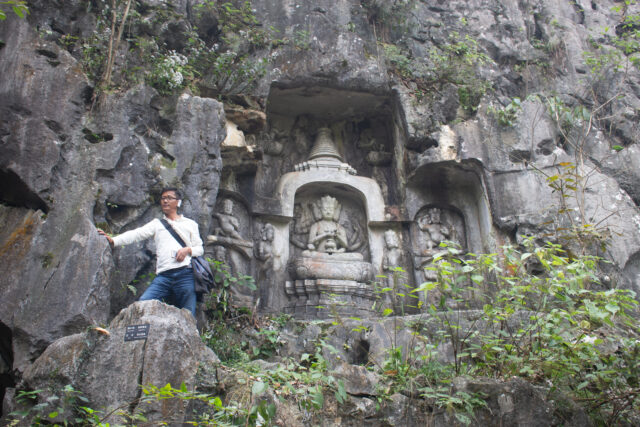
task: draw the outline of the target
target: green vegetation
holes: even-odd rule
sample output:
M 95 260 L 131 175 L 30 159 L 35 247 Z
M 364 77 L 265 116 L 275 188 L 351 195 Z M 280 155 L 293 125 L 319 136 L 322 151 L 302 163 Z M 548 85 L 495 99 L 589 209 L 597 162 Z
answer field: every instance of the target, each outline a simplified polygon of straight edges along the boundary
M 26 1 L 22 0 L 5 0 L 0 2 L 0 21 L 6 20 L 7 16 L 6 9 L 10 8 L 14 15 L 20 18 L 25 18 L 29 13 L 29 9 Z
M 54 258 L 54 254 L 51 252 L 47 252 L 46 254 L 42 256 L 41 264 L 43 268 L 50 268 L 53 264 Z
M 633 122 L 637 113 L 627 95 L 632 82 L 631 78 L 640 68 L 640 15 L 631 12 L 635 1 L 627 0 L 613 7 L 612 11 L 619 14 L 618 23 L 615 28 L 601 28 L 589 39 L 589 47 L 582 55 L 586 69 L 579 85 L 585 89 L 580 93 L 558 93 L 544 88 L 544 76 L 562 69 L 564 59 L 556 57 L 558 50 L 549 48 L 550 43 L 540 40 L 532 43 L 546 52 L 556 64 L 555 71 L 547 65 L 544 70 L 540 69 L 540 60 L 535 64 L 518 64 L 513 68 L 525 79 L 524 94 L 527 100 L 541 104 L 531 123 L 532 129 L 544 118 L 555 124 L 556 144 L 562 151 L 552 168 L 538 168 L 534 160 L 527 165 L 540 173 L 557 196 L 559 203 L 556 217 L 548 224 L 556 236 L 566 249 L 582 254 L 601 254 L 607 250 L 606 239 L 616 232 L 610 218 L 627 214 L 614 204 L 596 214 L 588 210 L 589 194 L 592 186 L 602 175 L 601 165 L 610 163 L 616 155 L 634 142 L 623 130 L 621 124 Z M 520 98 L 513 98 L 511 103 L 501 108 L 488 108 L 501 126 L 512 126 L 520 111 Z M 594 155 L 594 145 L 601 136 L 608 141 L 611 149 L 608 154 L 602 153 Z M 561 26 L 549 24 L 557 30 Z M 536 68 L 539 81 L 534 78 Z M 530 82 L 536 86 L 530 88 Z M 554 39 L 561 40 L 559 35 Z
M 378 40 L 387 43 L 392 36 L 392 32 L 400 34 L 407 33 L 410 25 L 410 15 L 412 11 L 416 6 L 416 0 L 387 1 L 361 0 L 361 4 L 367 15 L 369 23 L 371 24 Z
M 501 126 L 508 127 L 514 126 L 517 119 L 518 113 L 522 110 L 521 102 L 520 98 L 516 97 L 511 100 L 511 102 L 504 107 L 500 108 L 489 107 L 488 112 L 493 115 Z
M 59 426 L 89 426 L 108 427 L 113 424 L 106 422 L 108 418 L 115 416 L 127 421 L 125 425 L 149 425 L 149 420 L 139 411 L 133 414 L 128 411 L 132 407 L 137 406 L 141 409 L 148 405 L 160 403 L 165 404 L 171 401 L 197 401 L 201 411 L 187 424 L 201 426 L 246 426 L 269 425 L 275 414 L 275 406 L 263 401 L 247 410 L 236 406 L 224 406 L 220 398 L 188 390 L 183 382 L 178 390 L 169 384 L 159 387 L 150 385 L 142 387 L 141 396 L 134 401 L 105 413 L 88 407 L 88 400 L 70 385 L 65 386 L 58 394 L 51 394 L 41 403 L 35 404 L 44 390 L 26 391 L 19 392 L 17 399 L 19 403 L 28 407 L 28 409 L 10 414 L 12 421 L 7 425 L 12 426 L 20 425 L 21 420 L 28 419 L 32 426 L 50 425 Z M 171 425 L 179 420 L 165 419 L 160 425 Z
M 452 395 L 450 385 L 455 377 L 463 376 L 507 379 L 516 376 L 547 387 L 551 395 L 555 393 L 567 396 L 586 409 L 595 422 L 603 425 L 630 422 L 640 408 L 640 385 L 635 374 L 640 368 L 640 334 L 633 314 L 638 312 L 634 292 L 620 289 L 592 290 L 600 286 L 597 273 L 598 258 L 589 256 L 571 257 L 558 245 L 537 246 L 530 240 L 525 243 L 524 249 L 508 246 L 502 248 L 499 254 L 464 254 L 454 245 L 444 245 L 428 269 L 434 272 L 437 279 L 425 282 L 412 292 L 422 295 L 424 316 L 410 326 L 399 320 L 401 328 L 411 327 L 415 331 L 413 343 L 406 348 L 393 346 L 383 367 L 388 392 L 418 393 L 425 399 L 435 399 L 441 407 L 454 407 L 459 421 L 468 425 L 474 409 L 483 407 L 482 395 Z M 444 363 L 438 357 L 437 349 L 444 345 L 453 350 L 453 361 Z
M 536 245 L 533 240 L 526 240 L 522 247 L 504 246 L 498 253 L 484 254 L 462 253 L 454 244 L 442 244 L 429 269 L 436 278 L 412 290 L 402 282 L 406 272 L 399 268 L 392 269 L 393 280 L 389 286 L 378 286 L 380 320 L 388 330 L 392 345 L 383 364 L 377 365 L 370 359 L 366 367 L 382 376 L 376 393 L 379 405 L 384 405 L 393 393 L 415 396 L 452 413 L 460 423 L 467 425 L 474 420 L 474 412 L 487 406 L 483 395 L 453 389 L 454 378 L 489 377 L 504 381 L 516 376 L 547 388 L 550 399 L 568 398 L 586 410 L 596 424 L 608 425 L 634 421 L 633 415 L 640 409 L 640 390 L 635 373 L 640 369 L 640 332 L 633 317 L 638 304 L 632 291 L 617 289 L 602 289 L 597 268 L 602 260 L 594 256 L 568 254 L 557 244 Z M 229 322 L 204 338 L 224 355 L 223 362 L 260 380 L 253 386 L 262 391 L 270 390 L 282 399 L 293 399 L 301 409 L 318 412 L 324 408 L 327 393 L 332 393 L 339 404 L 348 399 L 343 384 L 332 375 L 322 351 L 340 353 L 320 335 L 315 354 L 302 354 L 299 359 L 281 359 L 276 368 L 263 369 L 248 361 L 253 358 L 271 358 L 277 354 L 280 330 L 288 320 L 284 318 L 263 325 L 254 336 L 263 340 L 238 344 L 231 336 L 246 336 L 247 325 L 237 327 L 224 338 Z M 403 348 L 395 338 L 402 328 L 413 330 L 411 343 Z M 418 306 L 423 314 L 407 323 L 402 316 L 408 306 Z M 443 345 L 454 353 L 451 360 L 444 362 L 438 354 Z M 336 314 L 331 325 L 345 326 L 344 320 Z M 365 323 L 353 330 L 367 331 Z M 225 355 L 224 347 L 235 349 Z
M 144 81 L 166 95 L 188 88 L 197 92 L 201 86 L 213 87 L 218 94 L 239 93 L 247 89 L 266 72 L 266 61 L 253 54 L 261 49 L 269 49 L 275 43 L 272 28 L 266 31 L 260 28 L 249 1 L 240 2 L 239 8 L 228 2 L 207 1 L 194 6 L 195 19 L 199 22 L 216 22 L 216 27 L 202 29 L 190 25 L 169 5 L 145 7 L 131 0 L 114 0 L 97 8 L 97 30 L 84 40 L 72 35 L 63 35 L 59 40 L 60 45 L 81 58 L 86 73 L 97 85 L 98 93 L 126 88 Z M 172 42 L 159 30 L 175 22 L 182 22 L 173 36 L 177 41 Z M 125 56 L 116 62 L 115 57 L 125 52 Z
M 102 426 L 103 424 L 91 422 L 95 419 L 95 411 L 85 406 L 89 401 L 70 385 L 65 385 L 58 394 L 49 394 L 44 401 L 37 403 L 40 396 L 44 390 L 23 391 L 25 390 L 18 391 L 16 398 L 17 403 L 27 409 L 20 410 L 9 414 L 13 419 L 8 426 L 20 425 L 20 420 L 27 418 L 33 426 L 48 425 L 52 424 L 60 426 L 83 425 L 97 425 Z
M 310 46 L 310 35 L 309 31 L 303 30 L 298 30 L 294 33 L 293 44 L 297 49 L 304 50 L 309 50 Z
M 177 161 L 174 159 L 170 159 L 166 157 L 162 157 L 161 160 L 161 165 L 166 168 L 173 169 L 177 168 Z
M 318 411 L 323 409 L 327 390 L 333 393 L 339 405 L 348 400 L 343 381 L 337 379 L 329 374 L 327 362 L 322 355 L 322 347 L 326 344 L 321 341 L 317 345 L 315 354 L 303 353 L 299 360 L 287 359 L 278 364 L 276 368 L 264 370 L 256 369 L 256 365 L 250 364 L 243 366 L 247 373 L 259 375 L 262 380 L 259 386 L 262 392 L 270 387 L 276 394 L 282 398 L 292 399 L 301 409 L 308 411 Z
M 467 112 L 475 112 L 482 97 L 491 87 L 490 83 L 477 75 L 477 68 L 490 60 L 488 56 L 480 51 L 476 40 L 468 35 L 462 36 L 455 31 L 449 34 L 449 42 L 440 46 L 435 46 L 430 49 L 427 63 L 412 57 L 410 52 L 395 44 L 382 43 L 385 57 L 393 73 L 404 81 L 413 83 L 417 86 L 413 94 L 420 100 L 427 93 L 437 93 L 444 85 L 452 84 L 457 87 L 460 105 Z
M 467 112 L 472 114 L 476 111 L 481 98 L 491 87 L 490 83 L 478 75 L 478 68 L 491 60 L 482 52 L 475 39 L 468 34 L 463 35 L 454 30 L 448 33 L 448 39 L 443 43 L 434 43 L 425 59 L 414 53 L 406 39 L 412 32 L 413 12 L 418 2 L 413 0 L 385 2 L 362 0 L 361 4 L 367 14 L 368 20 L 373 27 L 374 34 L 382 51 L 377 54 L 383 56 L 391 72 L 409 87 L 414 87 L 413 94 L 417 102 L 424 102 L 426 94 L 438 94 L 445 85 L 452 84 L 457 87 L 460 106 Z M 466 18 L 462 17 L 460 22 L 463 27 L 467 25 Z M 429 23 L 435 28 L 442 25 L 438 22 Z
M 620 214 L 620 210 L 610 210 L 596 218 L 587 209 L 589 187 L 600 170 L 597 166 L 589 165 L 587 145 L 595 128 L 604 125 L 612 116 L 602 117 L 603 113 L 620 94 L 591 108 L 579 103 L 569 105 L 557 95 L 530 94 L 527 99 L 540 103 L 546 110 L 546 114 L 554 124 L 559 136 L 558 144 L 570 156 L 571 160 L 556 161 L 552 169 L 539 169 L 532 162 L 530 166 L 544 177 L 548 185 L 559 197 L 559 206 L 556 219 L 549 224 L 553 226 L 555 235 L 562 243 L 584 255 L 604 251 L 608 239 L 613 231 L 607 221 L 609 217 Z M 618 145 L 611 147 L 613 155 L 625 148 Z
M 230 267 L 221 261 L 208 259 L 214 274 L 214 279 L 217 285 L 217 290 L 210 293 L 206 296 L 205 302 L 205 309 L 210 318 L 221 319 L 234 313 L 235 309 L 231 304 L 231 286 L 245 286 L 252 290 L 256 289 L 253 276 L 243 275 L 235 276 L 231 271 Z
M 632 423 L 640 407 L 640 385 L 636 376 L 640 366 L 640 332 L 633 316 L 639 306 L 632 291 L 605 288 L 600 284 L 597 267 L 602 260 L 594 256 L 568 254 L 557 244 L 538 245 L 529 238 L 519 247 L 505 246 L 493 254 L 463 253 L 455 244 L 443 243 L 428 269 L 432 278 L 413 290 L 403 283 L 405 272 L 399 268 L 392 269 L 393 281 L 387 286 L 379 286 L 381 322 L 392 340 L 386 358 L 379 366 L 370 358 L 365 367 L 378 374 L 380 381 L 375 392 L 379 405 L 383 407 L 393 394 L 400 393 L 447 411 L 462 425 L 473 423 L 475 412 L 486 407 L 485 395 L 454 389 L 455 378 L 492 378 L 505 381 L 516 376 L 548 390 L 549 399 L 569 399 L 586 410 L 597 425 Z M 220 288 L 212 296 L 213 320 L 205 329 L 201 338 L 220 356 L 223 365 L 234 372 L 234 382 L 243 390 L 230 395 L 221 390 L 218 396 L 180 388 L 144 386 L 141 398 L 107 414 L 90 408 L 87 401 L 70 385 L 39 400 L 40 390 L 18 392 L 18 401 L 29 409 L 13 414 L 17 421 L 26 417 L 36 426 L 53 422 L 62 425 L 103 425 L 106 418 L 116 413 L 133 425 L 145 424 L 144 410 L 131 414 L 129 408 L 174 399 L 199 401 L 198 411 L 192 417 L 194 425 L 268 425 L 275 415 L 275 407 L 259 397 L 266 393 L 297 405 L 301 410 L 320 417 L 329 395 L 340 405 L 349 399 L 344 383 L 332 373 L 326 354 L 340 354 L 326 339 L 327 329 L 316 339 L 315 353 L 302 353 L 298 358 L 276 358 L 277 364 L 264 366 L 252 360 L 274 358 L 279 352 L 281 329 L 291 327 L 289 315 L 276 318 L 257 318 L 248 311 L 233 307 L 229 292 L 231 284 L 251 280 L 247 277 L 235 278 L 224 264 L 213 262 Z M 421 315 L 405 318 L 405 301 L 410 297 L 411 305 L 420 308 Z M 402 346 L 395 336 L 406 330 L 412 331 L 410 343 Z M 452 356 L 445 360 L 440 355 L 442 347 L 450 349 Z M 342 319 L 334 318 L 333 327 L 346 325 Z M 366 331 L 367 326 L 363 323 L 352 330 Z
M 607 34 L 611 29 L 605 28 L 602 35 L 606 37 L 609 41 L 606 45 L 597 41 L 593 38 L 590 40 L 593 51 L 585 51 L 584 54 L 585 63 L 590 67 L 592 74 L 600 79 L 607 78 L 606 73 L 609 69 L 618 72 L 626 72 L 629 66 L 640 69 L 640 19 L 640 15 L 634 14 L 629 14 L 629 6 L 636 3 L 635 1 L 625 0 L 622 4 L 613 7 L 612 11 L 620 14 L 620 23 L 616 31 L 616 36 L 610 36 Z

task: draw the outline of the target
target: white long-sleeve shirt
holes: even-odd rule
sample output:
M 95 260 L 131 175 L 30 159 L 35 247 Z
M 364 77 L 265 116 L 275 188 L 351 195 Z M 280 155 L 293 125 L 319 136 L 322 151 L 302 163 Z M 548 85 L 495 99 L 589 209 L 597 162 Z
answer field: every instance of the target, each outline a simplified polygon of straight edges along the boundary
M 187 256 L 182 262 L 178 262 L 175 258 L 176 254 L 182 247 L 163 225 L 159 219 L 154 219 L 141 227 L 128 231 L 117 236 L 113 237 L 114 246 L 121 246 L 148 239 L 153 236 L 155 241 L 157 262 L 156 265 L 156 273 L 158 274 L 164 271 L 190 265 L 191 257 Z M 197 223 L 183 216 L 174 221 L 170 220 L 166 216 L 164 217 L 191 250 L 193 258 L 204 254 L 203 243 L 200 237 Z

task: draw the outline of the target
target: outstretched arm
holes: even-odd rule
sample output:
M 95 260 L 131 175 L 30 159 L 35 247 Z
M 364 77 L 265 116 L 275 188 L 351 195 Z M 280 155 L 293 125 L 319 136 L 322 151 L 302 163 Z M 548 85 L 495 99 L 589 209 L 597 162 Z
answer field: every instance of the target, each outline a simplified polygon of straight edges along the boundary
M 141 227 L 123 233 L 116 236 L 112 238 L 106 235 L 103 230 L 98 230 L 99 234 L 104 235 L 107 239 L 111 246 L 121 246 L 126 245 L 143 240 L 151 237 L 154 233 L 156 225 L 161 226 L 158 221 L 159 220 L 155 219 Z M 156 220 L 159 224 L 155 224 Z

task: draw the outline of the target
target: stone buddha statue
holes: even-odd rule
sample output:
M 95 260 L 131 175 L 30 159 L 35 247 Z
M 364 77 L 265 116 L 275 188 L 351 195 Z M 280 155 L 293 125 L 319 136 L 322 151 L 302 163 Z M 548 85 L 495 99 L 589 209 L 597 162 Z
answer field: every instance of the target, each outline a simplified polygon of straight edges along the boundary
M 425 215 L 418 219 L 418 228 L 425 234 L 427 247 L 425 253 L 429 254 L 443 241 L 451 238 L 452 232 L 449 226 L 441 221 L 441 211 L 437 208 L 431 208 Z
M 338 222 L 341 210 L 341 204 L 337 199 L 328 195 L 325 195 L 316 201 L 317 214 L 316 215 L 317 220 L 309 227 L 307 246 L 307 250 L 302 252 L 302 256 L 307 257 L 325 257 L 329 256 L 333 258 L 357 260 L 362 259 L 362 254 L 355 252 L 349 252 L 349 243 L 346 229 Z
M 310 227 L 308 241 L 308 249 L 314 251 L 329 253 L 340 253 L 345 252 L 347 245 L 348 247 L 346 232 L 344 228 L 336 220 L 334 216 L 339 209 L 339 202 L 333 197 L 326 195 L 320 199 L 320 205 L 321 219 L 315 223 Z

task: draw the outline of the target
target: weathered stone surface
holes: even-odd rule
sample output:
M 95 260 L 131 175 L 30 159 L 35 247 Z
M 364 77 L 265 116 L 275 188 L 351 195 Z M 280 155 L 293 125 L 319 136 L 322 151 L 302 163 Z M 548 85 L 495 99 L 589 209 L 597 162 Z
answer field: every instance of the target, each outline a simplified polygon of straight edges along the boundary
M 0 72 L 4 77 L 0 83 L 0 109 L 2 118 L 0 122 L 0 145 L 3 155 L 0 159 L 0 176 L 4 177 L 0 192 L 3 200 L 14 205 L 46 210 L 51 209 L 55 196 L 56 188 L 55 181 L 66 168 L 67 153 L 71 150 L 79 150 L 79 145 L 74 136 L 86 111 L 88 98 L 92 95 L 89 83 L 77 63 L 69 54 L 54 43 L 40 39 L 33 29 L 22 20 L 10 20 L 0 27 L 0 36 L 6 44 L 1 51 Z
M 334 374 L 336 377 L 344 380 L 345 390 L 348 394 L 356 396 L 374 396 L 378 394 L 377 387 L 379 379 L 374 373 L 370 371 L 364 366 L 353 365 L 346 363 L 342 363 L 335 368 Z
M 558 422 L 568 426 L 586 426 L 591 425 L 589 418 L 585 412 L 577 408 L 575 404 L 562 400 L 561 396 L 552 396 L 547 388 L 536 387 L 521 379 L 517 378 L 506 381 L 474 379 L 456 378 L 453 383 L 453 388 L 455 392 L 482 393 L 487 406 L 479 409 L 474 413 L 473 425 L 507 425 L 520 426 L 553 425 Z M 560 407 L 567 405 L 564 409 L 556 411 L 556 404 Z
M 195 386 L 195 380 L 199 367 L 209 367 L 219 361 L 216 355 L 202 343 L 195 325 L 195 321 L 189 312 L 155 301 L 146 301 L 133 304 L 119 314 L 110 324 L 106 333 L 94 330 L 64 337 L 54 342 L 25 372 L 22 386 L 31 389 L 56 390 L 69 383 L 89 400 L 89 405 L 105 414 L 117 408 L 133 413 L 142 413 L 150 420 L 170 420 L 181 423 L 185 418 L 186 401 L 178 400 L 163 402 L 140 402 L 136 400 L 142 396 L 141 386 L 152 385 L 161 387 L 169 383 L 178 389 L 183 382 L 192 391 Z M 126 326 L 150 324 L 149 334 L 147 340 L 124 341 Z M 114 422 L 122 419 L 115 413 L 108 419 Z M 44 400 L 49 393 L 40 397 Z
M 319 85 L 338 86 L 342 88 L 380 92 L 387 82 L 387 77 L 384 66 L 375 55 L 368 55 L 377 49 L 371 32 L 367 31 L 357 32 L 349 30 L 350 24 L 358 28 L 366 28 L 366 14 L 362 5 L 357 2 L 346 0 L 335 1 L 323 0 L 319 2 L 306 2 L 295 4 L 284 1 L 255 3 L 257 15 L 274 26 L 282 37 L 295 41 L 274 54 L 274 63 L 258 89 L 259 94 L 266 95 L 271 81 L 278 81 L 283 87 L 294 87 Z

